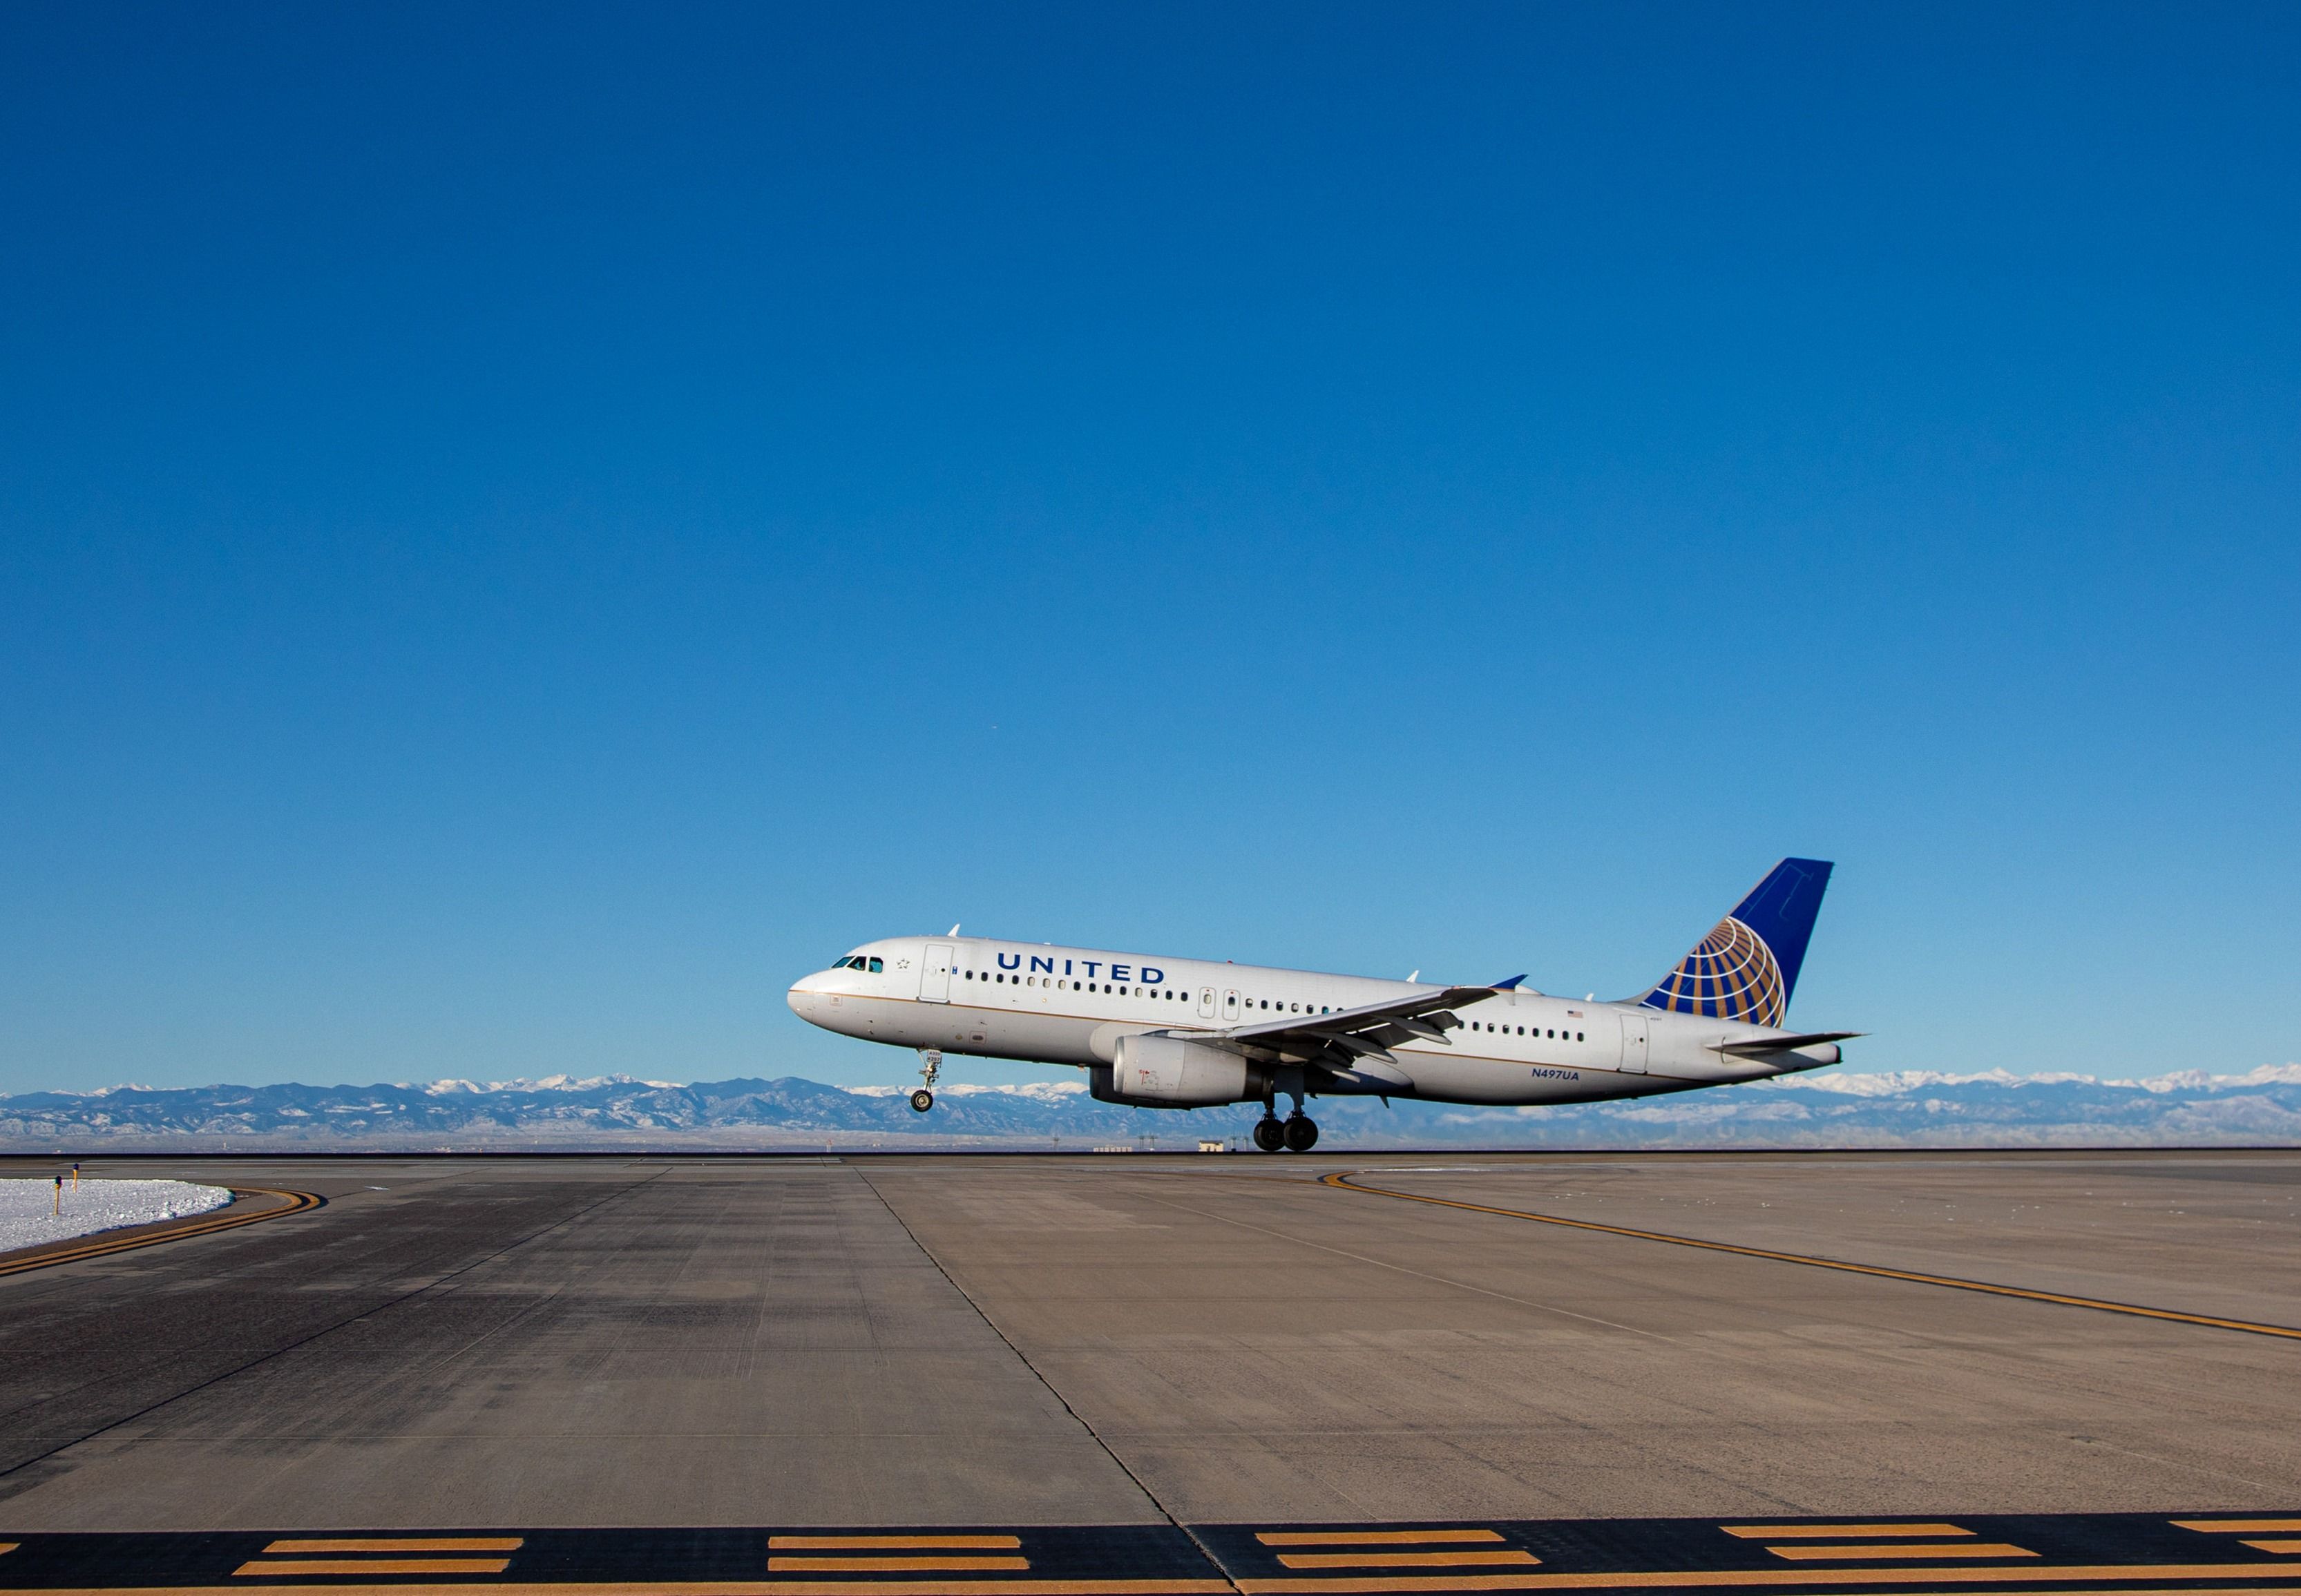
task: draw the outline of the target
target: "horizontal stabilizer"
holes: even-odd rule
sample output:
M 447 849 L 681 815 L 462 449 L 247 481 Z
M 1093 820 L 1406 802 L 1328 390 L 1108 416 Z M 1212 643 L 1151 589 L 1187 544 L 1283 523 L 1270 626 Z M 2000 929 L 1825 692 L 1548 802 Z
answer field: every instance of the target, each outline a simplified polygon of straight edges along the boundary
M 1713 1044 L 1711 1050 L 1736 1056 L 1756 1056 L 1853 1039 L 1865 1033 L 1847 1032 L 1814 1032 L 1776 1036 Z

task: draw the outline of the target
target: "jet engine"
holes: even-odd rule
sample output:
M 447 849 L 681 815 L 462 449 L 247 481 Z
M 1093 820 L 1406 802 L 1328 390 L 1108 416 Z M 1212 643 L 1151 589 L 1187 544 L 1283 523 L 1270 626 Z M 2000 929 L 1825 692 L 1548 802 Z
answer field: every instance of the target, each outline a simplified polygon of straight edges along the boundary
M 1183 1108 L 1262 1100 L 1271 1090 L 1270 1069 L 1229 1050 L 1172 1036 L 1137 1034 L 1117 1038 L 1111 1065 L 1095 1065 L 1091 1072 L 1091 1093 L 1098 1100 L 1138 1106 Z

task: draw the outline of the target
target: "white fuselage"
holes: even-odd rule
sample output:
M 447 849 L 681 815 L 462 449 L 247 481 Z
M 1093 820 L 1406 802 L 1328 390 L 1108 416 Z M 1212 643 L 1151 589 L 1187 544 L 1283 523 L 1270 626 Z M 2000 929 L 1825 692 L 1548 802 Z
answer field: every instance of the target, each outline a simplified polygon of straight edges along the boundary
M 1212 1034 L 1294 1015 L 1351 1009 L 1440 989 L 1424 983 L 955 936 L 892 938 L 854 949 L 866 968 L 841 966 L 806 977 L 790 990 L 788 1003 L 801 1018 L 833 1032 L 899 1047 L 1090 1068 L 1112 1062 L 1119 1036 L 1155 1032 Z M 1725 1020 L 1662 1012 L 1639 1004 L 1566 999 L 1518 989 L 1456 1007 L 1462 1024 L 1440 1042 L 1416 1040 L 1394 1047 L 1398 1074 L 1326 1074 L 1309 1084 L 1313 1094 L 1404 1097 L 1468 1104 L 1526 1105 L 1631 1097 L 1761 1078 L 1838 1062 L 1838 1048 L 1827 1042 L 1756 1059 L 1716 1051 L 1718 1045 L 1793 1033 Z

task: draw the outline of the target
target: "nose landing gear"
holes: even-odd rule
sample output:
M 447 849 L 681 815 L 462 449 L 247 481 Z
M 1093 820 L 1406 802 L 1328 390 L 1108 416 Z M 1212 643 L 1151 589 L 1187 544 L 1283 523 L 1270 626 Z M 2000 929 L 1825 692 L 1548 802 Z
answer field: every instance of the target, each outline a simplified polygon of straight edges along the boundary
M 916 1112 L 924 1114 L 931 1110 L 933 1101 L 933 1088 L 938 1079 L 941 1055 L 938 1049 L 922 1048 L 919 1051 L 922 1061 L 921 1074 L 925 1085 L 910 1092 L 908 1099 L 909 1107 Z

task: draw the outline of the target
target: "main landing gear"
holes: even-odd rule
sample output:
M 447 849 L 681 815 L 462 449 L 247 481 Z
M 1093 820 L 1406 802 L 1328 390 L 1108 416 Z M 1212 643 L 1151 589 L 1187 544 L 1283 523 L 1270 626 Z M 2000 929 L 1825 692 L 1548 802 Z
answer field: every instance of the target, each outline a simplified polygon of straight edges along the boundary
M 1256 1148 L 1266 1152 L 1276 1152 L 1283 1149 L 1306 1153 L 1315 1146 L 1319 1132 L 1315 1121 L 1298 1109 L 1283 1122 L 1269 1111 L 1254 1127 L 1252 1136 Z
M 933 1102 L 933 1088 L 938 1077 L 941 1057 L 939 1049 L 923 1049 L 919 1050 L 922 1062 L 921 1074 L 925 1085 L 909 1093 L 908 1105 L 915 1112 L 925 1114 L 932 1108 Z

